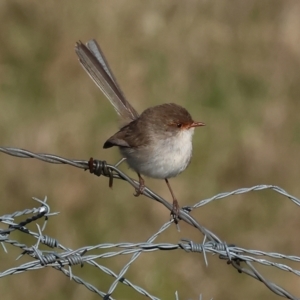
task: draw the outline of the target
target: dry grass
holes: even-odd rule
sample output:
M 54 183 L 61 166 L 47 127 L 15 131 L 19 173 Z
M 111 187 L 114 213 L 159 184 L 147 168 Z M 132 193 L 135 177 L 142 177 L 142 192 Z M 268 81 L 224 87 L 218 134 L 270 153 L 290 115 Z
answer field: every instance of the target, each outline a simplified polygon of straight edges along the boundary
M 99 41 L 124 92 L 138 111 L 163 102 L 175 102 L 188 108 L 195 119 L 207 123 L 207 127 L 198 129 L 195 135 L 193 162 L 187 171 L 172 181 L 181 204 L 190 204 L 220 192 L 262 183 L 280 185 L 294 195 L 300 195 L 299 177 L 300 163 L 300 71 L 300 18 L 300 2 L 283 0 L 261 1 L 148 1 L 23 1 L 4 0 L 0 5 L 0 87 L 1 102 L 0 119 L 0 144 L 69 157 L 87 159 L 92 156 L 112 162 L 120 158 L 117 150 L 106 151 L 102 149 L 103 141 L 117 130 L 117 118 L 111 106 L 80 67 L 73 49 L 76 41 L 95 38 Z M 32 206 L 31 196 L 42 197 L 47 194 L 53 210 L 62 212 L 50 225 L 47 231 L 69 247 L 76 247 L 104 242 L 143 241 L 159 228 L 169 217 L 168 212 L 157 204 L 142 197 L 136 199 L 132 196 L 133 192 L 125 183 L 115 182 L 114 189 L 110 191 L 104 178 L 94 178 L 86 173 L 62 166 L 51 165 L 29 160 L 21 160 L 1 154 L 1 182 L 2 214 Z M 263 285 L 235 272 L 216 258 L 209 257 L 209 268 L 204 268 L 202 256 L 163 252 L 145 255 L 129 273 L 131 281 L 144 287 L 151 293 L 165 299 L 173 299 L 177 289 L 182 299 L 195 298 L 202 292 L 205 299 L 277 299 Z M 296 207 L 271 193 L 255 194 L 218 202 L 196 212 L 196 217 L 228 243 L 296 255 L 299 248 L 297 229 L 300 225 Z M 84 288 L 69 281 L 61 275 L 49 269 L 5 278 L 0 281 L 0 289 L 7 299 L 23 298 L 28 299 L 99 299 Z M 111 282 L 95 271 L 85 267 L 77 272 L 86 276 L 101 289 Z M 270 277 L 299 296 L 300 292 L 294 276 Z M 174 228 L 163 240 L 176 242 L 181 236 L 200 238 L 184 225 L 180 236 Z M 148 179 L 148 185 L 163 196 L 170 198 L 164 182 Z M 116 299 L 139 299 L 136 293 L 125 289 L 113 295 Z M 1 253 L 1 261 L 12 256 Z M 124 264 L 115 261 L 116 271 Z M 18 289 L 9 288 L 18 284 Z

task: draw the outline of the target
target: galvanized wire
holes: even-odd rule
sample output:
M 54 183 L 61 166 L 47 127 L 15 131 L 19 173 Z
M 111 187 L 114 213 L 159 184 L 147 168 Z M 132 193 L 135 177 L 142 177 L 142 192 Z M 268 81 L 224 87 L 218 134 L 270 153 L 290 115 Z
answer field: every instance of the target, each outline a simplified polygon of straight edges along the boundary
M 192 206 L 180 208 L 179 219 L 198 229 L 202 234 L 204 242 L 200 243 L 182 238 L 177 244 L 165 243 L 154 243 L 157 237 L 173 224 L 173 220 L 166 223 L 155 233 L 144 242 L 138 243 L 104 243 L 93 246 L 87 246 L 73 250 L 61 244 L 54 238 L 43 234 L 49 218 L 59 213 L 50 213 L 50 207 L 47 203 L 47 197 L 43 200 L 32 198 L 39 203 L 40 207 L 15 212 L 0 216 L 0 222 L 6 227 L 0 229 L 0 241 L 3 248 L 7 253 L 7 245 L 19 248 L 21 252 L 21 256 L 25 255 L 31 257 L 31 261 L 6 270 L 0 273 L 0 277 L 11 275 L 47 267 L 51 267 L 59 271 L 77 283 L 81 284 L 104 299 L 114 299 L 112 296 L 118 285 L 122 284 L 130 287 L 139 293 L 151 299 L 159 299 L 141 287 L 136 285 L 124 276 L 134 261 L 138 259 L 141 253 L 160 251 L 183 251 L 188 254 L 202 253 L 204 261 L 208 265 L 207 256 L 217 254 L 219 255 L 220 262 L 224 261 L 242 273 L 260 281 L 269 289 L 277 295 L 290 299 L 298 299 L 298 298 L 266 278 L 255 268 L 254 264 L 268 266 L 300 276 L 300 271 L 285 264 L 275 263 L 273 259 L 282 259 L 299 263 L 300 257 L 258 250 L 240 248 L 235 245 L 228 245 L 216 235 L 203 226 L 194 218 L 190 215 L 191 211 L 216 200 L 253 191 L 260 191 L 268 189 L 280 194 L 300 207 L 300 200 L 288 193 L 278 186 L 266 185 L 259 185 L 249 188 L 238 189 L 232 192 L 222 193 L 201 201 Z M 14 156 L 24 158 L 34 158 L 45 162 L 57 164 L 66 164 L 83 169 L 88 170 L 98 176 L 102 175 L 110 178 L 110 185 L 113 179 L 120 179 L 126 181 L 135 188 L 138 188 L 138 182 L 130 178 L 116 167 L 103 161 L 89 160 L 72 160 L 53 155 L 39 153 L 38 154 L 22 149 L 0 147 L 1 152 Z M 72 266 L 88 264 L 97 268 L 105 274 L 115 279 L 107 291 L 102 291 L 86 281 L 72 273 Z M 121 271 L 117 274 L 99 263 L 100 259 L 110 258 L 121 255 L 130 255 L 128 263 L 124 265 Z M 29 245 L 10 239 L 15 230 L 36 238 L 36 244 Z M 143 193 L 147 197 L 159 202 L 171 211 L 172 205 L 146 187 Z M 37 231 L 27 229 L 28 224 L 41 220 L 45 220 L 41 229 L 37 223 Z M 51 250 L 41 250 L 39 246 L 41 244 L 48 246 Z M 24 217 L 31 215 L 20 222 L 15 222 L 16 218 Z M 101 250 L 98 255 L 94 253 Z

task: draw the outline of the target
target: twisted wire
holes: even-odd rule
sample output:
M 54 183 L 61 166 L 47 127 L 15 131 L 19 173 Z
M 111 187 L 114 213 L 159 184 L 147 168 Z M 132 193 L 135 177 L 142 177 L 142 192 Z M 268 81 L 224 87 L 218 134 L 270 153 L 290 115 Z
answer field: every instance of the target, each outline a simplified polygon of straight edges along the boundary
M 300 271 L 285 264 L 273 262 L 274 259 L 278 259 L 300 263 L 299 256 L 242 248 L 232 244 L 228 244 L 208 229 L 203 226 L 189 214 L 193 210 L 199 208 L 214 201 L 235 195 L 269 189 L 288 199 L 300 207 L 300 200 L 279 187 L 271 185 L 258 185 L 248 188 L 244 188 L 216 195 L 210 198 L 200 201 L 192 206 L 183 207 L 179 213 L 179 218 L 183 221 L 199 230 L 204 238 L 202 242 L 190 240 L 184 238 L 176 244 L 166 243 L 154 243 L 158 236 L 164 232 L 173 224 L 173 220 L 163 224 L 159 230 L 143 242 L 139 243 L 105 243 L 92 246 L 86 246 L 73 250 L 61 244 L 53 237 L 43 234 L 49 218 L 59 213 L 49 211 L 50 207 L 47 203 L 47 197 L 43 200 L 32 198 L 39 203 L 40 207 L 23 210 L 0 216 L 0 222 L 8 228 L 0 229 L 0 242 L 3 248 L 7 252 L 5 245 L 9 245 L 21 249 L 20 257 L 26 255 L 33 260 L 0 272 L 0 277 L 16 274 L 32 270 L 36 270 L 47 267 L 51 267 L 61 272 L 75 282 L 84 286 L 104 299 L 114 299 L 112 295 L 120 284 L 125 285 L 146 296 L 151 299 L 160 299 L 132 282 L 125 276 L 128 270 L 141 254 L 158 251 L 183 251 L 191 255 L 201 253 L 208 266 L 207 254 L 218 255 L 220 262 L 224 261 L 239 272 L 261 282 L 275 294 L 288 299 L 299 299 L 288 291 L 264 277 L 253 265 L 257 264 L 272 267 L 300 276 Z M 45 162 L 57 164 L 66 164 L 89 171 L 96 176 L 104 176 L 109 178 L 109 187 L 113 184 L 113 179 L 120 179 L 126 181 L 135 188 L 139 187 L 138 182 L 130 178 L 115 166 L 102 161 L 91 158 L 87 160 L 72 160 L 49 154 L 35 153 L 22 149 L 7 147 L 0 147 L 0 151 L 6 154 L 22 158 L 34 158 Z M 86 263 L 97 268 L 106 275 L 114 279 L 107 291 L 102 291 L 86 281 L 72 273 L 72 266 L 77 265 L 84 266 Z M 118 274 L 114 272 L 107 267 L 100 264 L 101 260 L 121 255 L 129 255 L 129 259 Z M 36 245 L 26 245 L 10 238 L 15 231 L 32 236 L 36 239 Z M 172 205 L 149 189 L 145 187 L 144 196 L 159 202 L 172 211 Z M 37 231 L 29 230 L 28 225 L 44 218 L 42 229 L 37 224 Z M 23 220 L 16 223 L 14 218 L 28 216 Z M 40 250 L 40 243 L 52 250 Z M 100 250 L 105 250 L 104 253 L 93 253 Z

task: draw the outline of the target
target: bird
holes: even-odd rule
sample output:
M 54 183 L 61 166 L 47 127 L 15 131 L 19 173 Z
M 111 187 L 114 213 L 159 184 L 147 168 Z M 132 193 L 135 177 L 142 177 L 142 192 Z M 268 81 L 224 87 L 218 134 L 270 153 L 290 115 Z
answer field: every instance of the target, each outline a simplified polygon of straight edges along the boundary
M 192 138 L 194 133 L 194 129 L 205 125 L 205 123 L 194 121 L 189 112 L 183 107 L 174 103 L 166 103 L 148 108 L 139 114 L 128 101 L 125 97 L 99 45 L 96 40 L 93 39 L 84 44 L 79 40 L 75 46 L 75 51 L 83 68 L 111 103 L 123 122 L 122 127 L 113 135 L 105 141 L 103 148 L 118 147 L 122 155 L 126 160 L 130 168 L 134 170 L 137 174 L 139 179 L 139 187 L 136 191 L 135 197 L 142 194 L 145 188 L 145 181 L 142 175 L 147 177 L 165 180 L 172 197 L 173 203 L 173 207 L 171 213 L 176 221 L 179 213 L 179 205 L 168 179 L 175 177 L 186 169 L 191 161 L 193 148 L 192 143 Z

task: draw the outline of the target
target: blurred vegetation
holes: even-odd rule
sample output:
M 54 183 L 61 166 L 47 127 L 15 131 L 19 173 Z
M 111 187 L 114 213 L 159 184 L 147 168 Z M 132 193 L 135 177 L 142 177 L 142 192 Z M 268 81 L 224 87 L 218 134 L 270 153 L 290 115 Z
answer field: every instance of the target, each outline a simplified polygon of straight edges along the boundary
M 300 143 L 300 17 L 300 2 L 287 0 L 161 1 L 62 1 L 30 1 L 2 0 L 0 6 L 0 95 L 1 99 L 0 122 L 0 144 L 73 158 L 88 159 L 92 156 L 112 163 L 121 158 L 116 148 L 108 151 L 102 149 L 103 142 L 118 129 L 117 116 L 109 103 L 81 68 L 74 52 L 75 41 L 96 38 L 102 47 L 120 84 L 131 103 L 140 111 L 150 106 L 165 102 L 176 102 L 190 110 L 195 120 L 203 121 L 208 125 L 195 131 L 193 164 L 182 174 L 171 181 L 182 206 L 192 204 L 217 193 L 258 184 L 274 184 L 299 197 Z M 144 241 L 169 218 L 168 212 L 158 204 L 141 197 L 133 197 L 133 190 L 123 182 L 115 182 L 113 190 L 109 189 L 107 180 L 66 166 L 56 166 L 32 160 L 23 160 L 1 154 L 1 215 L 32 206 L 31 196 L 48 197 L 52 210 L 62 213 L 51 220 L 45 233 L 55 237 L 66 246 L 73 248 L 91 244 Z M 131 281 L 163 299 L 174 299 L 174 291 L 178 291 L 181 299 L 197 299 L 200 292 L 205 299 L 278 299 L 261 284 L 246 276 L 238 274 L 215 257 L 208 256 L 209 268 L 205 268 L 202 255 L 173 252 L 143 254 L 127 274 Z M 194 212 L 196 218 L 227 242 L 250 248 L 299 255 L 298 228 L 300 224 L 299 211 L 292 203 L 270 192 L 249 194 L 215 202 Z M 95 295 L 50 268 L 4 278 L 0 282 L 1 293 L 7 299 L 99 299 Z M 263 271 L 266 277 L 299 296 L 299 284 L 295 276 L 265 268 Z M 96 269 L 75 267 L 73 271 L 104 291 L 112 281 Z M 200 242 L 198 233 L 182 223 L 180 235 L 174 227 L 158 241 L 177 242 L 180 237 L 192 238 Z M 170 196 L 163 181 L 147 179 L 148 186 L 169 200 Z M 143 298 L 128 288 L 119 288 L 113 296 L 118 299 L 138 299 Z M 116 258 L 102 262 L 117 272 L 130 259 Z M 18 264 L 11 261 L 13 251 L 7 254 L 1 253 L 2 270 Z

